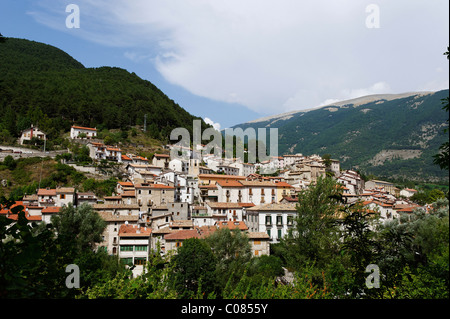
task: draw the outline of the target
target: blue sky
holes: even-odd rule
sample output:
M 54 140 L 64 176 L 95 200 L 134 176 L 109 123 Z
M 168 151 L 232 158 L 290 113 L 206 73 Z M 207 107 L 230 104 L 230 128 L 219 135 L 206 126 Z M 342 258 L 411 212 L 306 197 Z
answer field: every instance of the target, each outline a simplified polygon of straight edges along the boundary
M 208 119 L 224 128 L 269 115 L 304 109 L 370 94 L 434 91 L 449 88 L 448 62 L 442 54 L 449 44 L 449 1 L 399 0 L 361 1 L 339 0 L 332 1 L 268 0 L 161 0 L 2 0 L 0 7 L 0 31 L 4 36 L 22 38 L 50 44 L 63 50 L 88 67 L 112 66 L 124 68 L 153 83 L 172 99 L 192 114 Z M 75 3 L 80 9 L 80 28 L 66 28 L 66 7 Z

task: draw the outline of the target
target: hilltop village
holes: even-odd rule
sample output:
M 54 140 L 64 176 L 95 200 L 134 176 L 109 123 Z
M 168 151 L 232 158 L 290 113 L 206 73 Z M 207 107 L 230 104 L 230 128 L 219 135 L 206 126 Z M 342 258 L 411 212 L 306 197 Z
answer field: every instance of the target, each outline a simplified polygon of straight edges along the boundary
M 360 201 L 364 207 L 376 213 L 381 221 L 396 219 L 411 213 L 420 206 L 407 199 L 416 193 L 414 189 L 399 189 L 389 182 L 374 180 L 365 182 L 355 170 L 341 170 L 339 161 L 314 155 L 307 156 L 300 154 L 278 156 L 261 163 L 249 164 L 236 158 L 230 159 L 216 157 L 212 155 L 198 156 L 201 146 L 197 150 L 187 149 L 188 159 L 172 159 L 168 153 L 173 146 L 166 145 L 167 152 L 147 158 L 122 151 L 119 147 L 106 145 L 96 139 L 96 128 L 73 126 L 69 137 L 74 140 L 83 139 L 90 151 L 89 155 L 95 162 L 104 160 L 117 163 L 124 173 L 121 181 L 117 183 L 114 194 L 98 199 L 94 193 L 78 192 L 73 186 L 51 189 L 38 189 L 36 194 L 24 196 L 22 201 L 15 204 L 24 206 L 28 221 L 50 223 L 51 216 L 60 211 L 63 206 L 71 204 L 77 206 L 88 204 L 106 221 L 107 226 L 103 234 L 103 240 L 97 247 L 117 256 L 127 264 L 134 265 L 133 274 L 140 275 L 150 250 L 158 249 L 162 255 L 181 246 L 187 238 L 204 238 L 220 228 L 237 228 L 246 233 L 249 239 L 253 256 L 270 255 L 270 244 L 279 242 L 294 224 L 298 202 L 297 194 L 315 183 L 319 177 L 331 176 L 341 185 L 343 196 L 348 204 Z M 268 169 L 275 169 L 277 173 L 270 176 L 259 174 Z M 6 210 L 0 212 L 10 218 L 18 218 Z M 25 132 L 22 139 L 30 138 L 30 132 Z

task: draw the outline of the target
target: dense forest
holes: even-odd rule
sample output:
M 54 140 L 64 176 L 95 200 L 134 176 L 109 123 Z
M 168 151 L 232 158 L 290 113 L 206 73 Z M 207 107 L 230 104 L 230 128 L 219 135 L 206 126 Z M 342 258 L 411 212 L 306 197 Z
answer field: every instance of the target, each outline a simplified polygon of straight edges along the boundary
M 46 132 L 50 139 L 55 139 L 64 132 L 68 132 L 73 124 L 101 129 L 126 129 L 132 126 L 144 124 L 144 115 L 147 114 L 147 129 L 156 132 L 162 137 L 168 137 L 173 128 L 184 127 L 192 132 L 192 121 L 199 118 L 192 115 L 168 97 L 149 81 L 141 79 L 135 74 L 119 68 L 113 67 L 86 68 L 66 53 L 52 46 L 28 40 L 12 38 L 7 38 L 0 46 L 0 114 L 2 114 L 0 122 L 0 142 L 10 141 L 16 138 L 21 131 L 33 124 Z M 202 129 L 209 126 L 202 121 Z

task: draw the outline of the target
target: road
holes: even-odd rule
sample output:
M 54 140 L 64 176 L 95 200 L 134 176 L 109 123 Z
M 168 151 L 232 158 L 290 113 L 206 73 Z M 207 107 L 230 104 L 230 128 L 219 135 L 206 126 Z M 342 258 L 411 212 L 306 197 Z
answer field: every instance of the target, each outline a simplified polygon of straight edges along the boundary
M 4 158 L 9 155 L 13 156 L 14 159 L 22 158 L 27 157 L 49 157 L 53 158 L 58 154 L 60 154 L 68 152 L 67 150 L 49 151 L 44 152 L 42 151 L 26 148 L 11 146 L 0 145 L 0 161 L 3 161 Z M 5 152 L 5 150 L 11 150 L 14 152 Z

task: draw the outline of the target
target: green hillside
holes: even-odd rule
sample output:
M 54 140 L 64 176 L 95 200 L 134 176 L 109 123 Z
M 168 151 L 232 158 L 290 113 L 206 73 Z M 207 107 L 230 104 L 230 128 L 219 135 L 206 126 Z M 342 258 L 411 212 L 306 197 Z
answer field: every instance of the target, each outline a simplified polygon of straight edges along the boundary
M 92 127 L 111 129 L 126 129 L 131 126 L 144 124 L 144 114 L 147 114 L 147 129 L 155 132 L 158 137 L 167 138 L 173 128 L 184 127 L 191 131 L 193 119 L 197 119 L 169 98 L 154 85 L 123 69 L 112 67 L 86 68 L 66 53 L 50 45 L 22 39 L 7 38 L 5 42 L 0 44 L 0 122 L 0 143 L 18 136 L 21 130 L 27 128 L 32 124 L 37 125 L 48 134 L 51 140 L 68 131 L 73 124 Z M 208 126 L 202 121 L 203 129 Z
M 248 127 L 277 127 L 279 134 L 279 154 L 301 153 L 306 154 L 330 154 L 341 161 L 341 168 L 356 168 L 368 174 L 374 174 L 380 177 L 403 178 L 439 181 L 448 180 L 447 172 L 441 171 L 438 166 L 433 164 L 433 155 L 437 153 L 440 145 L 448 139 L 448 134 L 443 133 L 449 114 L 442 109 L 442 99 L 449 96 L 449 90 L 443 90 L 438 92 L 426 94 L 413 94 L 406 97 L 393 99 L 378 99 L 362 104 L 343 103 L 337 106 L 332 105 L 306 112 L 299 112 L 252 123 L 245 123 L 238 126 L 244 129 Z

